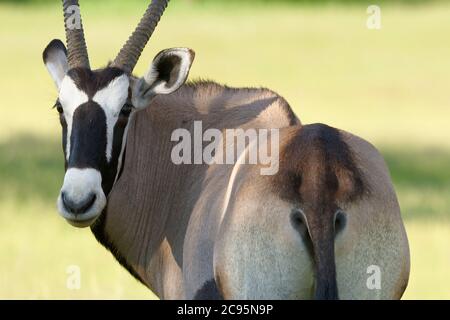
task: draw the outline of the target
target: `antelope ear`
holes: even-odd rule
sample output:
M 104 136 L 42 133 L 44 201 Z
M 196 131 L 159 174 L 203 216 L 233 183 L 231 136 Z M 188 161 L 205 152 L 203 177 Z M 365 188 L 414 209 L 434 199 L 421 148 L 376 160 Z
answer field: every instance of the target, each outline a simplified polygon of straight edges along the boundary
M 145 76 L 137 80 L 133 86 L 132 101 L 135 108 L 140 109 L 147 107 L 153 97 L 159 94 L 169 94 L 177 90 L 185 83 L 195 56 L 195 54 L 193 50 L 186 48 L 173 48 L 161 51 L 154 59 L 150 67 Z
M 67 50 L 61 40 L 55 39 L 50 42 L 45 49 L 43 53 L 43 61 L 46 66 L 49 73 L 56 85 L 59 91 L 60 85 L 68 70 Z

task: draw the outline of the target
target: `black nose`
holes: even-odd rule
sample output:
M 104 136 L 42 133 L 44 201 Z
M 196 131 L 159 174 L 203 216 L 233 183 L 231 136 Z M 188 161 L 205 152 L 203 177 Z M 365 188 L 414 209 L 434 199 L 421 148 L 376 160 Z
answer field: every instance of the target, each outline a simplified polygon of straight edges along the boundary
M 82 201 L 77 202 L 73 201 L 67 197 L 67 196 L 63 191 L 61 195 L 61 196 L 64 207 L 71 213 L 76 214 L 82 214 L 88 211 L 89 209 L 94 203 L 96 199 L 96 195 L 94 194 L 90 194 Z

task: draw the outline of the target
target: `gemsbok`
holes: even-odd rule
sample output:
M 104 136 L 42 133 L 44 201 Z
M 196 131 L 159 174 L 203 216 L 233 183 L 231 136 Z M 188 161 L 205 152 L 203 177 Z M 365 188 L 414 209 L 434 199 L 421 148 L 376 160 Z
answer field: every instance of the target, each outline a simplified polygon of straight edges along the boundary
M 285 100 L 270 89 L 232 88 L 209 82 L 186 82 L 195 53 L 187 48 L 166 49 L 157 55 L 144 76 L 139 79 L 131 74 L 169 1 L 153 0 L 135 30 L 114 60 L 104 68 L 94 70 L 90 67 L 78 1 L 63 1 L 67 49 L 60 40 L 52 40 L 43 53 L 44 62 L 58 89 L 56 105 L 62 128 L 62 140 L 65 162 L 65 176 L 57 202 L 58 211 L 71 224 L 78 227 L 90 227 L 95 236 L 131 274 L 163 299 L 401 299 L 409 278 L 409 247 L 397 199 L 386 164 L 378 151 L 368 142 L 347 132 L 321 124 L 302 125 Z M 173 132 L 180 129 L 193 134 L 194 123 L 200 121 L 205 129 L 277 130 L 278 135 L 269 135 L 266 141 L 278 144 L 278 171 L 270 176 L 261 174 L 262 162 L 248 164 L 238 160 L 250 157 L 251 146 L 247 144 L 234 163 L 175 164 L 172 160 Z M 234 138 L 225 141 L 221 146 L 224 150 Z

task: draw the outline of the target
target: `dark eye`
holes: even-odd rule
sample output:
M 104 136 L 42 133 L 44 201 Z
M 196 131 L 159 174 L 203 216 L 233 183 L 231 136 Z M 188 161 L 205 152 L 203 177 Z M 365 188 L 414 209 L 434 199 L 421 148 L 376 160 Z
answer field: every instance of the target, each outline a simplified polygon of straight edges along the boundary
M 63 109 L 59 101 L 57 101 L 54 106 L 59 114 L 62 114 L 63 113 Z
M 133 106 L 130 104 L 128 103 L 124 105 L 121 110 L 120 115 L 127 117 L 129 116 L 133 109 Z

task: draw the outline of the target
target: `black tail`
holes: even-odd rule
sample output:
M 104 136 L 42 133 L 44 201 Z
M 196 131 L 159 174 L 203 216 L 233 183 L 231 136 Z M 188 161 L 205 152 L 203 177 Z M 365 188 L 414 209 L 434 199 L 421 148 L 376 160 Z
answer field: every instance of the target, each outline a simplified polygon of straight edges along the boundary
M 319 300 L 339 300 L 336 276 L 336 270 L 334 248 L 334 232 L 328 232 L 322 233 L 318 235 L 311 235 L 312 246 L 315 268 L 315 286 L 314 299 Z
M 334 246 L 336 230 L 339 233 L 345 218 L 344 214 L 337 214 L 336 219 L 328 219 L 325 217 L 318 218 L 315 214 L 308 218 L 303 212 L 295 210 L 291 216 L 291 220 L 294 227 L 300 234 L 306 244 L 314 263 L 315 284 L 314 293 L 314 299 L 321 300 L 335 300 L 339 299 L 336 277 L 336 271 Z

